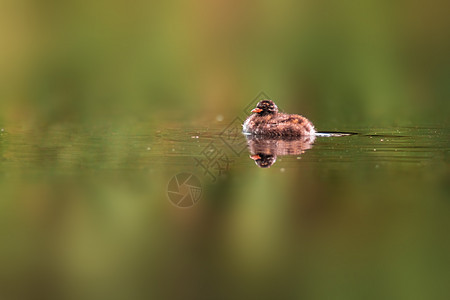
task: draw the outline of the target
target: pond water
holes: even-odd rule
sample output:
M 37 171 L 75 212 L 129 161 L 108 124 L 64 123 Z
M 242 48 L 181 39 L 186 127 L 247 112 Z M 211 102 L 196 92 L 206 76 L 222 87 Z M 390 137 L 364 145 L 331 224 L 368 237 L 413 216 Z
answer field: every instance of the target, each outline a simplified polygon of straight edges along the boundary
M 239 295 L 270 298 L 283 293 L 300 297 L 325 297 L 336 294 L 349 299 L 386 297 L 407 298 L 437 297 L 446 291 L 450 268 L 450 245 L 448 236 L 450 204 L 450 129 L 443 127 L 344 128 L 347 135 L 339 136 L 337 131 L 302 140 L 269 140 L 248 138 L 240 133 L 240 122 L 225 120 L 211 125 L 161 124 L 156 128 L 146 124 L 81 128 L 72 124 L 24 130 L 21 126 L 4 126 L 0 138 L 0 212 L 2 241 L 0 264 L 13 272 L 3 280 L 11 294 L 31 295 L 20 289 L 24 282 L 59 296 L 69 294 L 75 297 L 92 296 L 89 284 L 94 279 L 101 288 L 95 293 L 116 298 L 133 293 L 163 297 L 189 296 L 225 289 Z

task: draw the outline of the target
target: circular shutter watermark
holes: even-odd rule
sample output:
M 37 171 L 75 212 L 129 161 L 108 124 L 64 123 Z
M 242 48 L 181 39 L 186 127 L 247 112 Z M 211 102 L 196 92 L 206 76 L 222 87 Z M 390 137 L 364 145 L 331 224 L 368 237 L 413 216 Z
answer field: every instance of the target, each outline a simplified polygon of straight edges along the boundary
M 200 180 L 194 174 L 185 172 L 186 173 L 180 173 L 172 177 L 168 184 L 167 193 L 169 199 L 172 204 L 177 207 L 182 208 L 187 208 L 191 207 L 197 203 L 200 199 L 202 195 L 202 188 Z

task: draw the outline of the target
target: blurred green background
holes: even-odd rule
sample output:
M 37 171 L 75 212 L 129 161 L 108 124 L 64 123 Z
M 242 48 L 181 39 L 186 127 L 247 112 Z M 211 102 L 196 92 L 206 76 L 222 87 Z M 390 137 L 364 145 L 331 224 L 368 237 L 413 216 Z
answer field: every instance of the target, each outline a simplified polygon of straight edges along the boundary
M 282 107 L 311 114 L 317 123 L 332 120 L 339 123 L 400 120 L 417 121 L 446 120 L 449 113 L 450 41 L 448 1 L 320 1 L 162 1 L 158 2 L 136 1 L 50 1 L 2 0 L 0 31 L 2 39 L 0 53 L 1 105 L 2 119 L 53 123 L 128 116 L 144 118 L 169 117 L 179 120 L 219 113 L 232 115 L 262 90 L 283 103 Z
M 449 228 L 450 170 L 448 118 L 450 111 L 450 5 L 448 1 L 167 1 L 62 1 L 0 0 L 0 228 L 0 299 L 211 299 L 260 298 L 355 299 L 447 299 L 450 258 Z M 182 171 L 199 172 L 193 166 L 193 158 L 262 91 L 268 93 L 284 111 L 304 114 L 314 122 L 318 130 L 365 130 L 369 132 L 397 133 L 413 136 L 372 154 L 373 145 L 364 140 L 350 139 L 334 149 L 340 140 L 320 141 L 301 158 L 279 162 L 269 170 L 260 170 L 244 154 L 236 158 L 227 178 L 213 184 L 202 176 L 204 196 L 195 207 L 184 211 L 171 206 L 166 197 L 166 184 L 172 176 Z M 409 163 L 390 158 L 406 142 L 401 155 Z M 419 134 L 404 128 L 424 128 Z M 347 161 L 338 163 L 332 159 L 344 156 Z

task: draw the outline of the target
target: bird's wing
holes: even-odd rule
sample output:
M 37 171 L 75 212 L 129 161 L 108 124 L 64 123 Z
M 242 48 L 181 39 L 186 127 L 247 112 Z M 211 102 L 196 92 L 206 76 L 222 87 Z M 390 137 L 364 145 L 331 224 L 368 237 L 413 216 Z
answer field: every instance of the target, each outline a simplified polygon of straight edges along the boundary
M 301 123 L 304 121 L 304 117 L 301 116 L 296 114 L 281 114 L 283 115 L 279 115 L 276 119 L 276 123 L 281 124 L 286 124 Z

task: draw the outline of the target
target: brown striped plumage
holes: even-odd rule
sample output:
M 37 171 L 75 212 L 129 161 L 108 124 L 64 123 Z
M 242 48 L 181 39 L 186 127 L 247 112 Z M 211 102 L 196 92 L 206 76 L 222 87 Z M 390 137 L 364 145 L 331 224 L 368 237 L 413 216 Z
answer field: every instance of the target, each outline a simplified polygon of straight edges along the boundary
M 315 134 L 315 130 L 313 125 L 309 120 L 302 116 L 295 114 L 287 114 L 278 112 L 278 109 L 274 102 L 270 100 L 262 100 L 257 104 L 256 108 L 252 110 L 253 114 L 247 118 L 243 125 L 243 132 L 247 134 L 266 136 L 274 137 L 279 136 L 306 136 Z

